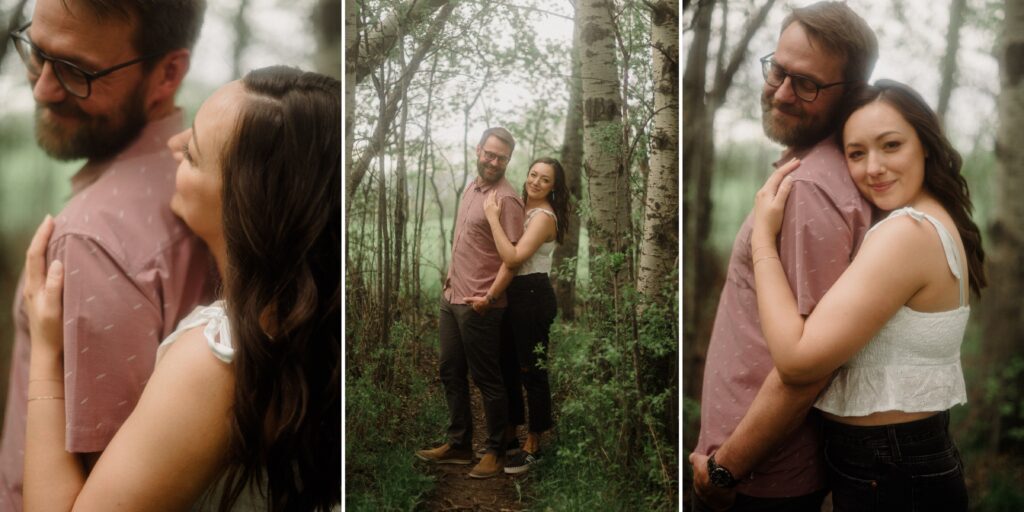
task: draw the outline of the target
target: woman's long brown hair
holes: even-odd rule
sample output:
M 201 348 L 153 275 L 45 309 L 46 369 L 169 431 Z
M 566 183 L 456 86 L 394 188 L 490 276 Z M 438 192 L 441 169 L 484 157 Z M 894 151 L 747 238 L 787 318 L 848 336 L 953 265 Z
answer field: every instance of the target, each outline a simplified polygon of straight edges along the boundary
M 340 501 L 340 409 L 341 131 L 340 84 L 336 79 L 287 67 L 271 67 L 250 72 L 241 80 L 247 93 L 234 136 L 223 152 L 223 224 L 228 256 L 225 283 L 226 310 L 230 319 L 235 350 L 234 368 L 236 384 L 230 456 L 220 508 L 227 510 L 251 483 L 261 487 L 271 511 L 300 510 L 328 510 Z

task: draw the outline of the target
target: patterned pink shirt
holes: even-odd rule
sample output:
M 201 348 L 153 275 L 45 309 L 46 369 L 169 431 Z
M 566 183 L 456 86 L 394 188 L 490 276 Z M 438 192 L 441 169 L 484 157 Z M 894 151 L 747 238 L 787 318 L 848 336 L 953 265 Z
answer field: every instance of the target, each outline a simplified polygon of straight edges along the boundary
M 780 258 L 802 314 L 807 316 L 850 263 L 871 221 L 871 206 L 861 197 L 848 172 L 843 155 L 830 137 L 801 152 L 787 151 L 776 167 L 794 156 L 801 157 L 802 165 L 791 174 L 794 184 L 787 202 L 779 243 Z M 695 451 L 706 455 L 717 450 L 732 433 L 749 408 L 773 364 L 762 334 L 758 312 L 751 253 L 752 216 L 748 216 L 735 240 L 708 350 L 703 382 L 700 437 Z M 752 478 L 738 485 L 737 492 L 756 497 L 787 497 L 809 494 L 825 486 L 819 435 L 814 426 L 812 416 L 773 454 L 753 470 Z
M 168 207 L 174 191 L 176 164 L 165 142 L 183 127 L 182 113 L 178 112 L 146 125 L 136 140 L 111 160 L 86 165 L 72 179 L 73 196 L 56 219 L 56 227 L 48 245 L 47 260 L 60 259 L 65 265 L 64 301 L 65 395 L 67 425 L 66 450 L 77 453 L 102 451 L 133 409 L 151 373 L 158 344 L 198 304 L 209 302 L 217 271 L 205 246 Z M 19 285 L 15 303 L 16 334 L 3 436 L 0 446 L 0 510 L 21 510 L 30 338 Z
M 464 297 L 483 297 L 488 291 L 501 267 L 502 261 L 496 247 L 488 221 L 484 213 L 483 202 L 492 190 L 497 190 L 497 198 L 501 206 L 500 221 L 506 235 L 514 245 L 523 234 L 524 208 L 522 200 L 507 180 L 503 178 L 495 184 L 487 184 L 478 178 L 466 186 L 462 196 L 453 237 L 451 262 L 444 285 L 444 297 L 452 304 L 465 304 Z M 503 292 L 497 299 L 494 307 L 507 307 L 507 300 Z

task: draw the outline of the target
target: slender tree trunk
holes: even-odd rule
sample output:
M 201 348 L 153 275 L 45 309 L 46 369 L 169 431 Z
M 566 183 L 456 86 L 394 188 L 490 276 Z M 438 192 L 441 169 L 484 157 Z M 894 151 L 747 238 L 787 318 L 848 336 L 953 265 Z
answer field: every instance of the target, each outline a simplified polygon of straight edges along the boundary
M 713 210 L 710 195 L 714 163 L 714 120 L 716 111 L 722 104 L 736 72 L 747 59 L 747 49 L 752 38 L 764 23 L 776 0 L 767 0 L 747 22 L 742 35 L 733 48 L 727 62 L 721 59 L 716 60 L 714 87 L 709 90 L 706 70 L 711 33 L 711 23 L 715 2 L 711 0 L 697 2 L 694 18 L 694 33 L 683 78 L 683 125 L 687 127 L 683 134 L 684 251 L 683 264 L 684 279 L 683 304 L 684 371 L 683 389 L 688 396 L 700 397 L 704 362 L 720 288 L 718 284 L 724 277 L 724 272 L 708 243 Z
M 591 217 L 588 224 L 591 257 L 618 254 L 626 257 L 625 263 L 614 268 L 612 287 L 617 290 L 626 283 L 631 273 L 628 263 L 628 244 L 630 224 L 629 195 L 629 183 L 623 160 L 621 102 L 616 57 L 616 48 L 611 10 L 613 6 L 609 0 L 580 0 L 578 4 L 580 23 L 582 85 L 584 112 L 584 169 L 587 174 Z
M 672 296 L 664 297 L 665 284 L 678 262 L 678 108 L 678 43 L 678 14 L 675 10 L 676 2 L 664 0 L 653 5 L 652 28 L 652 66 L 654 74 L 654 108 L 653 131 L 651 135 L 650 170 L 648 177 L 645 198 L 643 237 L 641 244 L 637 288 L 646 301 L 670 301 Z
M 345 190 L 347 202 L 351 200 L 371 163 L 381 150 L 386 139 L 386 128 L 392 125 L 398 110 L 400 99 L 410 84 L 427 52 L 431 49 L 435 40 L 443 29 L 456 4 L 450 3 L 445 5 L 433 20 L 431 25 L 405 70 L 384 101 L 387 107 L 381 109 L 373 137 L 358 159 L 348 167 Z
M 1013 432 L 1024 427 L 1024 412 L 1021 408 L 1024 401 L 1024 373 L 1009 370 L 1024 362 L 1021 348 L 1024 344 L 1024 260 L 1024 185 L 1024 146 L 1020 143 L 1024 136 L 1024 0 L 1007 0 L 1001 43 L 997 51 L 1000 68 L 999 123 L 996 145 L 996 197 L 992 223 L 989 228 L 988 263 L 990 287 L 985 291 L 983 306 L 985 352 L 989 358 L 987 375 L 996 376 L 999 391 L 988 416 L 994 419 L 990 449 L 1002 453 L 1020 453 L 1024 444 Z M 1009 415 L 1003 409 L 1009 407 Z
M 697 3 L 693 21 L 694 30 L 683 80 L 683 123 L 686 128 L 683 132 L 683 175 L 684 211 L 683 306 L 684 392 L 689 396 L 700 396 L 703 363 L 706 355 L 707 343 L 706 334 L 709 330 L 708 305 L 711 300 L 703 296 L 709 294 L 707 274 L 714 259 L 705 246 L 705 241 L 698 234 L 706 232 L 710 219 L 709 169 L 701 167 L 706 159 L 702 153 L 712 150 L 709 114 L 706 103 L 706 72 L 714 1 L 704 0 Z
M 318 0 L 311 20 L 313 25 L 317 43 L 317 51 L 314 65 L 318 72 L 340 79 L 341 75 L 341 57 L 340 53 L 341 23 L 341 0 Z
M 573 207 L 569 215 L 569 228 L 565 233 L 563 243 L 557 246 L 553 256 L 553 274 L 557 301 L 560 307 L 563 320 L 570 321 L 575 320 L 575 286 L 580 232 L 582 220 L 578 212 L 581 196 L 581 172 L 583 148 L 583 135 L 582 82 L 580 74 L 580 60 L 579 23 L 574 26 L 571 76 L 569 82 L 570 96 L 561 152 L 561 159 Z
M 405 243 L 405 231 L 408 209 L 406 150 L 406 131 L 409 107 L 407 95 L 403 93 L 400 119 L 397 129 L 395 191 L 395 200 L 393 224 L 394 228 L 394 269 L 390 286 L 391 299 L 389 303 L 396 306 L 395 315 L 401 314 L 398 308 L 402 273 L 403 248 Z M 403 49 L 399 48 L 399 54 L 400 64 L 405 68 L 405 58 Z
M 250 38 L 250 30 L 249 25 L 246 19 L 246 14 L 248 10 L 249 0 L 239 0 L 239 5 L 233 21 L 234 31 L 236 37 L 233 49 L 232 64 L 233 62 L 233 69 L 232 78 L 240 78 L 243 74 L 244 70 L 242 66 L 242 55 L 248 46 Z
M 352 154 L 355 118 L 354 112 L 356 84 L 356 75 L 355 71 L 359 55 L 359 21 L 358 2 L 354 0 L 345 0 L 345 14 L 346 44 L 345 67 L 346 71 L 345 84 L 345 172 L 352 172 L 353 158 Z M 354 197 L 354 190 L 347 191 L 346 196 L 347 201 L 345 209 L 347 214 L 349 210 L 349 203 Z M 346 178 L 346 183 L 350 182 Z
M 936 112 L 940 120 L 945 124 L 951 94 L 956 85 L 957 55 L 960 44 L 960 31 L 964 21 L 964 12 L 966 8 L 966 0 L 951 0 L 948 29 L 947 30 L 947 49 L 941 65 L 941 78 L 938 103 Z

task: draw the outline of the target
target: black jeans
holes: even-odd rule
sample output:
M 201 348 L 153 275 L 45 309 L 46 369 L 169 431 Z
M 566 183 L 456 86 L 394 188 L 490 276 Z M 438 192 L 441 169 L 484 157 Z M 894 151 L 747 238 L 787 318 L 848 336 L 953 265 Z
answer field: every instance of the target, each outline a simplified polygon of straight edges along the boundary
M 514 277 L 506 292 L 509 302 L 502 328 L 502 356 L 501 366 L 506 388 L 509 408 L 509 425 L 519 425 L 525 423 L 523 388 L 526 392 L 526 403 L 529 409 L 529 431 L 539 433 L 549 430 L 553 425 L 551 395 L 547 369 L 544 365 L 549 345 L 549 330 L 557 312 L 556 299 L 547 274 L 543 272 Z
M 447 433 L 449 442 L 454 447 L 471 449 L 473 431 L 469 389 L 467 373 L 471 374 L 482 395 L 488 435 L 486 448 L 501 455 L 504 451 L 502 444 L 503 433 L 508 423 L 506 394 L 499 363 L 500 329 L 505 308 L 491 308 L 483 315 L 478 314 L 469 305 L 453 305 L 442 297 L 440 304 L 439 328 L 440 348 L 440 375 L 445 391 L 450 417 Z
M 909 423 L 870 427 L 858 427 L 824 420 L 825 457 L 835 510 L 839 512 L 858 511 L 967 511 L 968 500 L 960 455 L 949 434 L 949 412 L 945 411 L 930 417 Z

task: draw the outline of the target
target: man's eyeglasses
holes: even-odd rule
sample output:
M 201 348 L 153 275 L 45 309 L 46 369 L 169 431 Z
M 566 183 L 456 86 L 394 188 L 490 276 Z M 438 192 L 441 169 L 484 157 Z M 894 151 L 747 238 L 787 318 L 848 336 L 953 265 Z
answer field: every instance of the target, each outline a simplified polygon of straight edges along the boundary
M 850 81 L 844 81 L 827 84 L 820 84 L 812 78 L 788 72 L 771 58 L 774 54 L 774 52 L 761 58 L 762 70 L 765 81 L 773 87 L 780 87 L 788 76 L 790 78 L 790 82 L 793 93 L 800 99 L 806 102 L 813 102 L 817 97 L 821 90 L 840 85 L 851 83 Z
M 32 43 L 25 33 L 32 23 L 31 21 L 19 29 L 11 32 L 10 36 L 18 53 L 27 69 L 31 80 L 37 80 L 42 73 L 43 68 L 46 62 L 50 62 L 54 74 L 62 86 L 69 94 L 82 99 L 89 97 L 91 93 L 91 83 L 95 80 L 126 67 L 157 57 L 160 53 L 151 54 L 141 57 L 95 72 L 88 71 L 71 62 L 48 55 Z
M 503 165 L 509 162 L 509 157 L 501 155 L 485 150 L 484 149 L 483 154 L 485 161 L 490 161 L 495 160 L 498 164 Z

